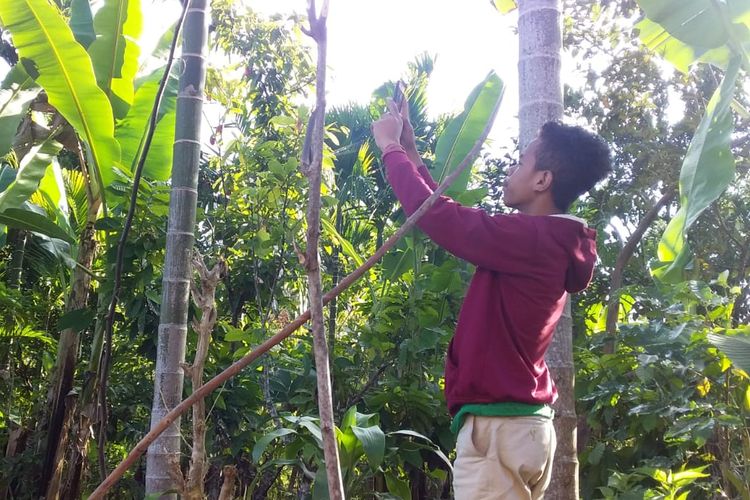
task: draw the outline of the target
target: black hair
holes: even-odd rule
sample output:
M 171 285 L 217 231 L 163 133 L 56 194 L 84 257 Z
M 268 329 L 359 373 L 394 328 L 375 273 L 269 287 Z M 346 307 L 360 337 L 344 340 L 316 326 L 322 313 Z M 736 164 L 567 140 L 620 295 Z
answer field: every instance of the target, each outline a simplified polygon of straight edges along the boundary
M 538 134 L 539 144 L 536 154 L 535 170 L 549 170 L 553 174 L 551 190 L 555 206 L 562 211 L 567 211 L 572 203 L 582 194 L 588 191 L 598 182 L 607 176 L 612 169 L 609 146 L 601 137 L 578 126 L 565 125 L 557 121 L 549 121 L 542 126 Z

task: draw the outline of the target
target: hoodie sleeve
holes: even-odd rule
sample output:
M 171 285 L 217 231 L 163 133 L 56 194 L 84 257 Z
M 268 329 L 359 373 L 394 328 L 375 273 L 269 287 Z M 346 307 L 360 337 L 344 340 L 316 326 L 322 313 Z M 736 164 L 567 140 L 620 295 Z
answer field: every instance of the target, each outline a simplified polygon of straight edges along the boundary
M 463 206 L 446 196 L 441 196 L 417 224 L 433 241 L 456 256 L 478 266 L 497 271 L 516 272 L 525 272 L 536 244 L 536 227 L 520 217 L 500 215 L 492 216 L 481 210 Z M 428 180 L 413 164 L 402 151 L 393 151 L 384 156 L 387 178 L 407 214 L 411 215 L 434 191 L 428 181 L 432 179 L 427 171 Z
M 567 269 L 565 283 L 565 288 L 567 292 L 572 293 L 580 292 L 588 286 L 593 276 L 593 272 L 597 257 L 595 236 L 596 232 L 590 228 L 582 227 L 580 236 L 575 244 L 571 244 L 570 261 Z

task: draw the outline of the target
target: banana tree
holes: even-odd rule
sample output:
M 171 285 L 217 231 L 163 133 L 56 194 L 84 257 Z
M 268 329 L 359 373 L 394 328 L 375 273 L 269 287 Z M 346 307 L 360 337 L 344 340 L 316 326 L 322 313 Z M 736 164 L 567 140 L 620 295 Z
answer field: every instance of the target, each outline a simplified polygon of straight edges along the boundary
M 724 72 L 723 78 L 706 107 L 703 117 L 691 141 L 681 169 L 679 186 L 680 190 L 680 209 L 670 222 L 658 246 L 657 261 L 652 268 L 653 276 L 664 282 L 677 282 L 685 279 L 685 272 L 692 260 L 687 238 L 690 227 L 699 217 L 725 190 L 734 178 L 735 163 L 731 148 L 733 128 L 732 106 L 736 105 L 735 97 L 737 82 L 742 68 L 746 73 L 750 67 L 750 3 L 740 0 L 730 0 L 725 2 L 696 0 L 639 0 L 638 3 L 646 16 L 637 24 L 641 41 L 685 74 L 696 64 L 710 64 Z
M 27 119 L 25 101 L 43 88 L 47 97 L 54 126 L 44 142 L 32 145 L 35 161 L 30 160 L 17 172 L 14 184 L 0 196 L 3 200 L 0 217 L 8 227 L 21 227 L 54 236 L 50 224 L 42 225 L 32 212 L 19 206 L 34 191 L 45 168 L 42 154 L 54 146 L 59 130 L 71 126 L 75 133 L 72 147 L 65 145 L 79 156 L 84 175 L 88 206 L 85 222 L 79 220 L 78 261 L 74 271 L 66 309 L 68 313 L 86 308 L 92 264 L 96 255 L 95 222 L 100 216 L 108 186 L 119 177 L 126 179 L 131 165 L 139 155 L 144 127 L 144 106 L 148 106 L 154 95 L 153 77 L 137 82 L 142 17 L 140 0 L 106 0 L 94 17 L 88 0 L 73 0 L 69 25 L 56 8 L 44 0 L 0 0 L 0 23 L 11 35 L 21 60 L 5 81 L 10 97 L 0 109 L 0 146 L 4 146 L 17 118 Z M 44 478 L 40 487 L 59 488 L 65 439 L 63 434 L 64 401 L 73 384 L 78 345 L 78 331 L 86 326 L 62 330 L 49 395 L 49 414 Z M 161 179 L 166 179 L 171 159 L 171 149 L 163 144 L 171 144 L 174 127 L 174 85 L 172 89 L 160 114 L 157 138 L 146 175 Z

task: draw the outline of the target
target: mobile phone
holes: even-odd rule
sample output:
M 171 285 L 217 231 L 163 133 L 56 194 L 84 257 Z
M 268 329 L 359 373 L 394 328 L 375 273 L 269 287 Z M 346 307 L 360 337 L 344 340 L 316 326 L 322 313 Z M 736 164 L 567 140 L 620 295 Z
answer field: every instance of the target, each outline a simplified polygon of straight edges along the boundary
M 398 109 L 400 110 L 403 101 L 405 97 L 404 93 L 405 85 L 403 81 L 400 80 L 396 82 L 392 98 Z

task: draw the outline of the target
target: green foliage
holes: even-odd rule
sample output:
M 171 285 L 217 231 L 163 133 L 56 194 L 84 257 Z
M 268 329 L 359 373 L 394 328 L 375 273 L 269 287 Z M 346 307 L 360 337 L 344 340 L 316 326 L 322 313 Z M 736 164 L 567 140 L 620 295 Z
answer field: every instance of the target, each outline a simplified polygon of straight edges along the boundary
M 708 340 L 717 347 L 731 360 L 735 367 L 744 371 L 750 374 L 750 340 L 747 334 L 748 328 L 745 328 L 744 334 L 732 331 L 733 335 L 728 335 L 708 334 Z
M 113 169 L 120 159 L 119 146 L 114 138 L 114 119 L 111 106 L 104 93 L 97 85 L 89 56 L 74 38 L 73 34 L 58 11 L 45 0 L 24 0 L 20 1 L 2 0 L 0 4 L 0 21 L 11 34 L 24 68 L 46 92 L 50 103 L 76 130 L 87 143 L 95 168 L 91 174 L 100 179 L 104 186 L 109 185 L 114 178 Z
M 750 5 L 741 1 L 712 3 L 707 9 L 706 3 L 699 0 L 682 1 L 662 0 L 638 0 L 647 17 L 639 25 L 642 39 L 648 48 L 658 50 L 681 71 L 687 72 L 688 66 L 697 61 L 710 62 L 726 69 L 723 81 L 710 101 L 703 118 L 694 135 L 683 165 L 680 178 L 681 209 L 670 222 L 659 246 L 658 255 L 659 263 L 653 272 L 658 279 L 665 281 L 683 280 L 682 271 L 688 265 L 690 254 L 685 242 L 686 233 L 700 213 L 718 198 L 734 177 L 734 161 L 731 150 L 732 117 L 729 108 L 735 93 L 735 84 L 740 66 L 750 69 L 750 60 L 747 54 L 750 47 Z
M 637 0 L 646 16 L 636 27 L 640 32 L 641 39 L 649 48 L 658 52 L 680 70 L 687 74 L 690 65 L 696 62 L 710 62 L 726 69 L 733 53 L 743 57 L 745 68 L 750 64 L 750 60 L 746 54 L 750 44 L 750 26 L 748 22 L 749 5 L 741 0 L 736 0 L 708 4 L 701 0 Z
M 735 164 L 730 147 L 731 136 L 733 127 L 730 107 L 734 94 L 734 89 L 739 69 L 739 61 L 736 57 L 727 72 L 722 83 L 709 101 L 705 114 L 692 139 L 683 163 L 680 176 L 680 211 L 674 216 L 663 235 L 658 250 L 659 263 L 653 270 L 654 276 L 663 281 L 674 281 L 682 278 L 681 272 L 689 262 L 690 254 L 685 241 L 687 232 L 702 212 L 721 195 L 734 177 Z
M 722 462 L 727 473 L 714 468 L 714 473 L 727 480 L 729 473 L 743 477 L 750 473 L 742 443 L 731 440 L 728 436 L 745 434 L 748 428 L 743 409 L 750 382 L 744 372 L 730 370 L 731 363 L 707 341 L 712 332 L 721 331 L 731 314 L 732 297 L 719 279 L 712 283 L 686 282 L 666 289 L 661 293 L 645 289 L 636 296 L 639 306 L 637 314 L 620 327 L 620 337 L 616 353 L 604 354 L 598 349 L 605 337 L 591 333 L 586 342 L 593 342 L 594 349 L 587 347 L 577 351 L 577 362 L 580 366 L 577 388 L 590 437 L 582 457 L 586 472 L 583 489 L 590 494 L 597 488 L 606 498 L 629 498 L 626 494 L 638 491 L 650 498 L 657 494 L 662 498 L 684 498 L 688 491 L 704 497 L 710 486 L 705 481 L 692 484 L 695 479 L 712 477 L 700 471 Z M 646 478 L 654 479 L 661 485 L 654 489 Z M 671 473 L 677 467 L 681 472 Z
M 115 137 L 121 146 L 123 163 L 129 166 L 130 170 L 134 171 L 145 136 L 156 94 L 165 69 L 161 68 L 144 78 L 136 90 L 132 105 L 124 119 L 118 122 L 115 132 Z M 169 179 L 171 172 L 176 114 L 176 103 L 178 79 L 170 74 L 157 116 L 156 128 L 144 167 L 143 173 L 145 177 L 162 181 Z
M 141 0 L 106 0 L 98 11 L 93 22 L 96 38 L 88 48 L 98 84 L 108 97 L 116 119 L 123 119 L 134 100 L 134 80 L 139 67 L 140 48 L 139 43 L 143 23 L 141 7 Z
M 8 208 L 0 214 L 0 223 L 9 227 L 32 231 L 71 243 L 75 243 L 74 238 L 54 223 L 48 219 L 46 215 L 42 215 L 34 211 L 15 208 Z
M 5 89 L 0 89 L 0 117 L 0 155 L 4 155 L 9 152 L 21 120 L 26 113 L 31 102 L 38 95 L 38 90 L 22 90 L 20 86 L 14 86 L 13 88 Z
M 463 113 L 449 121 L 444 130 L 439 136 L 435 151 L 435 180 L 439 183 L 453 171 L 466 156 L 475 144 L 483 131 L 488 121 L 495 116 L 496 112 L 500 105 L 504 90 L 504 84 L 495 73 L 491 72 L 471 93 L 467 99 Z M 448 194 L 455 195 L 466 190 L 471 173 L 470 169 L 466 169 L 448 190 Z
M 737 113 L 730 148 L 712 148 L 727 138 L 700 120 L 720 78 L 700 64 L 688 75 L 666 76 L 656 59 L 635 40 L 633 2 L 570 2 L 566 7 L 566 43 L 574 58 L 581 88 L 566 88 L 566 105 L 573 120 L 590 123 L 612 146 L 616 171 L 605 186 L 578 202 L 575 210 L 599 231 L 600 268 L 590 289 L 575 298 L 577 391 L 579 400 L 582 492 L 584 498 L 750 498 L 749 385 L 745 369 L 750 188 L 743 174 L 726 190 L 714 183 L 714 159 L 724 161 L 730 151 L 741 174 L 748 170 L 747 121 Z M 206 364 L 206 380 L 263 341 L 306 308 L 304 275 L 295 250 L 304 241 L 306 184 L 297 160 L 309 111 L 303 104 L 314 74 L 297 17 L 263 17 L 228 0 L 216 0 L 210 42 L 219 57 L 207 77 L 207 94 L 217 107 L 199 172 L 197 246 L 209 259 L 223 258 L 230 270 L 217 291 L 217 323 Z M 338 443 L 349 498 L 449 498 L 450 461 L 455 442 L 443 396 L 443 361 L 472 268 L 448 255 L 415 230 L 361 280 L 327 307 Z M 97 247 L 88 306 L 63 315 L 78 239 L 89 217 L 88 184 L 76 150 L 63 149 L 41 163 L 32 163 L 44 144 L 31 144 L 32 151 L 19 159 L 10 153 L 0 168 L 0 192 L 11 186 L 17 170 L 26 187 L 2 224 L 26 229 L 19 291 L 0 284 L 0 360 L 11 376 L 0 370 L 0 445 L 6 446 L 11 429 L 31 429 L 47 396 L 59 328 L 78 331 L 81 355 L 73 389 L 81 396 L 90 391 L 101 327 L 101 305 L 111 293 L 115 249 L 132 180 L 110 168 L 106 215 L 95 222 Z M 70 20 L 45 1 L 0 2 L 0 14 L 29 68 L 32 43 L 48 77 L 32 74 L 68 115 L 81 117 L 70 122 L 94 155 L 94 144 L 127 172 L 137 156 L 162 70 L 136 76 L 138 1 L 108 1 L 91 21 L 88 1 L 64 2 Z M 304 329 L 207 398 L 207 489 L 219 491 L 221 465 L 236 464 L 242 489 L 255 498 L 327 497 L 319 428 L 311 340 Z M 167 222 L 176 88 L 172 79 L 158 116 L 157 134 L 147 160 L 131 236 L 125 244 L 122 291 L 115 319 L 106 465 L 112 469 L 149 426 Z M 333 108 L 326 118 L 321 254 L 324 288 L 334 287 L 400 225 L 404 217 L 384 178 L 368 129 L 394 84 L 386 81 L 367 102 Z M 493 74 L 473 91 L 461 116 L 432 119 L 427 115 L 427 91 L 434 61 L 424 54 L 411 63 L 403 76 L 419 146 L 425 162 L 443 177 L 472 145 L 503 91 Z M 656 199 L 678 182 L 678 169 L 689 146 L 695 169 L 682 171 L 692 225 L 677 232 L 695 257 L 689 281 L 654 286 L 647 263 L 677 206 L 669 203 L 657 217 L 624 270 L 624 289 L 609 292 L 609 281 L 622 246 Z M 33 82 L 19 64 L 6 79 L 0 128 L 9 150 L 18 125 L 26 117 L 47 128 L 56 111 L 29 114 L 26 105 L 37 91 L 21 94 Z M 477 168 L 482 187 L 453 191 L 459 201 L 501 210 L 500 189 L 513 155 L 500 156 L 486 152 Z M 11 478 L 14 498 L 34 497 L 39 475 L 37 437 L 15 456 L 0 458 L 3 478 Z M 612 354 L 602 320 L 611 293 L 621 298 L 620 329 Z M 119 482 L 113 498 L 142 498 L 142 464 Z M 0 249 L 0 278 L 8 278 L 20 245 L 13 228 Z M 80 127 L 101 121 L 121 147 L 121 154 Z M 26 14 L 7 27 L 7 11 L 41 8 L 47 17 L 35 26 Z M 84 493 L 96 482 L 98 463 L 91 444 Z M 684 115 L 675 120 L 665 112 L 675 100 L 685 105 Z M 163 66 L 166 36 L 148 67 Z M 706 211 L 703 184 L 719 198 Z M 195 333 L 188 329 L 188 361 L 195 350 Z M 652 35 L 668 45 L 676 42 L 666 33 Z M 718 98 L 713 116 L 730 105 Z M 191 421 L 185 418 L 181 434 L 189 437 Z M 739 93 L 732 107 L 748 107 Z M 95 23 L 100 48 L 92 47 Z M 463 187 L 477 185 L 467 173 Z M 724 89 L 734 76 L 725 71 Z
M 19 208 L 38 188 L 40 182 L 51 163 L 54 156 L 58 154 L 62 146 L 50 137 L 33 146 L 20 162 L 14 181 L 0 193 L 0 213 L 10 208 Z
M 70 19 L 69 24 L 76 40 L 86 49 L 96 40 L 96 33 L 94 29 L 94 22 L 92 14 L 91 7 L 89 0 L 72 0 L 71 5 Z

